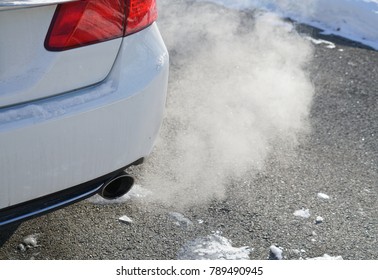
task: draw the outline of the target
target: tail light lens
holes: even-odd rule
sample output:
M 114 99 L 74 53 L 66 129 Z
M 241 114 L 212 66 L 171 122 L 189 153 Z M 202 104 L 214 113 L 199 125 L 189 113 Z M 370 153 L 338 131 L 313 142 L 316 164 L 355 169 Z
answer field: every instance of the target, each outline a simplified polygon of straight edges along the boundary
M 45 42 L 45 49 L 52 51 L 61 51 L 88 45 L 97 43 L 129 35 L 145 28 L 155 21 L 157 17 L 156 0 L 82 0 L 58 5 L 48 32 Z
M 125 25 L 125 36 L 136 32 L 144 28 L 149 25 L 157 19 L 157 15 L 156 0 L 130 0 L 126 2 L 126 13 L 127 15 Z

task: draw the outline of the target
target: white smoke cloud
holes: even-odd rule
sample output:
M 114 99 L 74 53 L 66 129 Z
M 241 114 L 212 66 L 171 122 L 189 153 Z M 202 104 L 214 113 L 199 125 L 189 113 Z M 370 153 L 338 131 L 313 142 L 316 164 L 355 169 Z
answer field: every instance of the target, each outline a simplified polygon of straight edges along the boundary
M 290 16 L 295 15 L 300 15 L 303 17 L 311 17 L 317 10 L 319 6 L 321 0 L 304 0 L 300 1 L 296 0 L 195 0 L 198 2 L 210 2 L 219 4 L 230 8 L 234 8 L 241 9 L 239 8 L 249 9 L 252 7 L 259 7 L 267 9 L 271 11 L 282 13 Z
M 272 14 L 249 11 L 241 12 L 210 3 L 203 3 L 181 0 L 172 1 L 162 0 L 160 7 L 159 27 L 170 53 L 171 67 L 166 115 L 157 145 L 153 154 L 142 167 L 139 173 L 141 183 L 154 192 L 154 197 L 159 201 L 173 206 L 184 207 L 199 203 L 205 203 L 212 199 L 224 197 L 227 187 L 231 180 L 240 178 L 248 172 L 255 172 L 263 168 L 267 156 L 278 147 L 291 147 L 296 145 L 297 137 L 308 130 L 308 117 L 314 89 L 305 70 L 312 57 L 312 50 L 309 42 L 301 38 L 295 31 L 292 25 Z

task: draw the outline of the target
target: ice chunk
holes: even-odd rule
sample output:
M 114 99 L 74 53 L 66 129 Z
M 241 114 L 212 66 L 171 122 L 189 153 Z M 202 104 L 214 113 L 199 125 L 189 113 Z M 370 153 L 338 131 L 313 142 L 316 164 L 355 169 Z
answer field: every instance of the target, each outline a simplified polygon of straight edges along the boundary
M 310 217 L 311 215 L 309 209 L 302 209 L 300 210 L 296 210 L 293 214 L 298 217 L 306 218 L 306 219 Z
M 307 39 L 312 42 L 312 43 L 317 45 L 324 44 L 326 48 L 328 48 L 332 49 L 336 48 L 336 45 L 333 43 L 332 42 L 320 39 L 317 39 L 307 36 L 308 37 L 304 37 Z
M 22 243 L 20 243 L 17 247 L 18 250 L 22 252 L 25 252 L 26 250 L 26 248 L 24 244 Z
M 133 221 L 132 219 L 125 215 L 124 215 L 120 217 L 119 220 L 120 221 L 127 224 L 131 224 Z
M 28 247 L 35 247 L 39 244 L 37 244 L 37 235 L 30 235 L 26 236 L 23 240 L 23 244 L 27 246 Z
M 317 224 L 322 223 L 324 220 L 325 219 L 320 216 L 317 216 L 315 221 L 316 223 Z
M 283 259 L 282 252 L 283 254 L 283 250 L 281 248 L 277 247 L 274 245 L 273 244 L 270 248 L 270 255 L 269 259 L 274 260 L 281 260 Z
M 319 193 L 317 194 L 318 198 L 325 199 L 329 199 L 330 198 L 327 194 L 321 193 Z

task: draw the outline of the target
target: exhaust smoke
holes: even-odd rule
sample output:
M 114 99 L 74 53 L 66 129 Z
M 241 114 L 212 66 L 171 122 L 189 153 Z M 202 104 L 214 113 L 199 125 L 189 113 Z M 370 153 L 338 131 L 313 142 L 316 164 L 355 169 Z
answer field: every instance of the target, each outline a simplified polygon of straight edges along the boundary
M 158 24 L 169 51 L 171 65 L 166 114 L 158 142 L 152 155 L 141 168 L 138 176 L 143 185 L 153 191 L 154 197 L 160 202 L 179 208 L 207 202 L 215 198 L 224 198 L 230 180 L 238 180 L 248 173 L 254 173 L 264 168 L 264 163 L 269 155 L 276 150 L 292 149 L 297 143 L 298 136 L 308 131 L 308 117 L 314 89 L 305 70 L 312 57 L 312 49 L 309 42 L 298 35 L 291 24 L 283 21 L 273 14 L 256 12 L 251 10 L 241 11 L 232 10 L 216 4 L 181 0 L 161 0 L 159 10 L 160 14 Z

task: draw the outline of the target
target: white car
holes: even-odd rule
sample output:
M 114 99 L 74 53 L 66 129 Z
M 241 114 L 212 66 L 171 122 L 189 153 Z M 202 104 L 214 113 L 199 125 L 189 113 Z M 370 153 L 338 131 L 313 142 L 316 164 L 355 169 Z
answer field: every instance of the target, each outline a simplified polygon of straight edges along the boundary
M 15 1 L 0 0 L 0 226 L 32 217 L 59 208 L 97 193 L 107 198 L 115 198 L 127 192 L 133 184 L 133 178 L 122 171 L 127 167 L 141 162 L 151 151 L 162 121 L 167 89 L 169 61 L 168 53 L 156 24 L 157 12 L 155 0 L 33 0 Z

